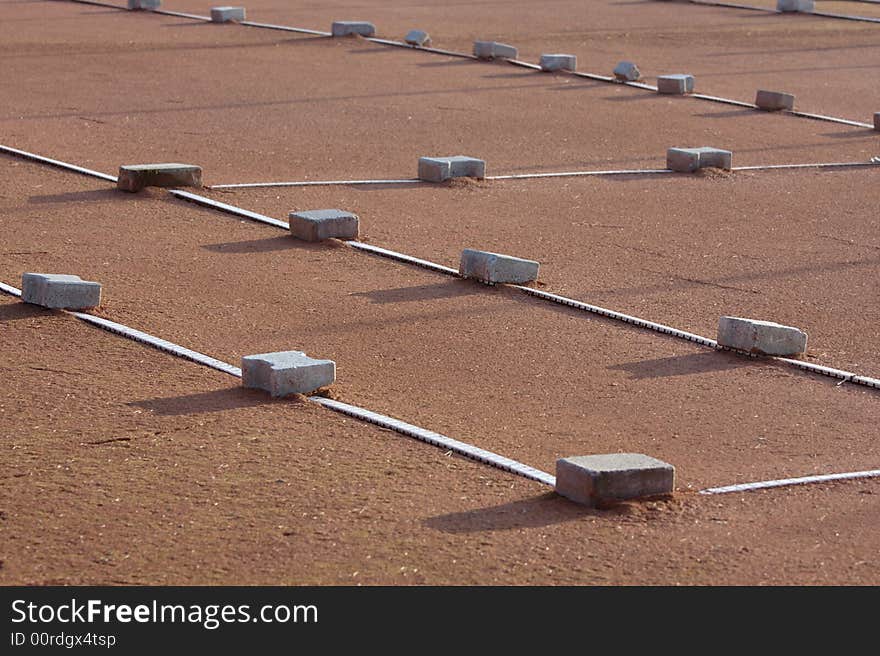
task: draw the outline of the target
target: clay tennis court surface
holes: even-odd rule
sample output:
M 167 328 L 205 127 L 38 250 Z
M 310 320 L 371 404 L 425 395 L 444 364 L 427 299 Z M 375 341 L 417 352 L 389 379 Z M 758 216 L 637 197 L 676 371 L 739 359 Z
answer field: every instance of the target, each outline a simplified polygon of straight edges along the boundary
M 184 202 L 157 188 L 126 195 L 107 182 L 0 154 L 0 281 L 19 287 L 22 271 L 70 272 L 104 284 L 104 303 L 94 313 L 235 364 L 246 354 L 295 349 L 338 363 L 334 398 L 416 424 L 553 473 L 558 457 L 619 452 L 647 453 L 677 466 L 676 492 L 669 497 L 586 510 L 554 494 L 550 488 L 319 407 L 300 397 L 274 401 L 236 379 L 7 296 L 0 296 L 0 439 L 0 583 L 23 584 L 873 584 L 880 582 L 880 481 L 868 479 L 719 495 L 698 494 L 710 486 L 877 468 L 880 391 L 701 346 L 496 287 L 492 288 L 366 254 L 343 244 L 304 244 L 279 229 Z M 762 112 L 585 79 L 390 47 L 355 38 L 335 39 L 65 2 L 5 2 L 0 9 L 0 49 L 10 91 L 0 101 L 1 143 L 114 175 L 120 164 L 178 160 L 201 165 L 207 185 L 254 182 L 413 178 L 419 156 L 464 154 L 486 159 L 490 175 L 608 169 L 663 169 L 669 146 L 710 145 L 733 150 L 735 166 L 868 161 L 879 152 L 880 133 L 868 128 Z M 863 167 L 369 185 L 204 189 L 206 197 L 283 220 L 294 210 L 340 207 L 360 215 L 362 241 L 454 267 L 463 247 L 510 253 L 542 262 L 539 288 L 714 338 L 719 315 L 753 316 L 798 326 L 811 335 L 805 361 L 876 377 L 880 372 L 876 330 L 880 314 L 877 168 Z M 542 52 L 577 53 L 580 70 L 606 75 L 623 58 L 637 61 L 647 82 L 664 73 L 693 72 L 700 92 L 751 102 L 758 87 L 795 93 L 799 110 L 868 123 L 880 106 L 875 80 L 880 57 L 880 24 L 661 2 L 447 3 L 362 2 L 358 6 L 261 0 L 247 4 L 249 20 L 325 31 L 334 19 L 372 20 L 383 38 L 400 39 L 411 27 L 429 30 L 437 47 L 469 53 L 473 39 L 495 39 L 520 46 L 520 58 L 534 63 Z M 827 11 L 877 17 L 874 5 L 834 2 Z M 208 4 L 167 0 L 162 8 L 205 15 Z

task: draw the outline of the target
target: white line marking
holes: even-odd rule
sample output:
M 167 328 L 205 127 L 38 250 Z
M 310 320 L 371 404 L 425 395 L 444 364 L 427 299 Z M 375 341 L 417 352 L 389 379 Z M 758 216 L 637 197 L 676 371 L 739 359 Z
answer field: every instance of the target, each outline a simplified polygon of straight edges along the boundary
M 243 26 L 268 29 L 292 32 L 308 34 L 328 37 L 332 36 L 330 32 L 320 31 L 303 28 L 299 28 L 248 21 L 240 21 L 238 24 Z
M 210 16 L 199 15 L 187 13 L 172 11 L 161 9 L 150 9 L 151 13 L 191 19 L 201 21 L 211 22 L 212 20 Z
M 449 450 L 469 458 L 550 486 L 555 486 L 555 477 L 549 474 L 508 458 L 480 448 L 381 414 L 324 397 L 312 396 L 309 400 L 336 411 L 397 432 L 441 448 Z
M 635 169 L 633 170 L 612 170 L 590 171 L 555 172 L 539 173 L 515 174 L 504 175 L 486 176 L 486 180 L 505 180 L 568 177 L 597 176 L 636 175 L 674 173 L 667 169 Z
M 0 151 L 15 156 L 79 173 L 85 175 L 98 178 L 116 183 L 117 177 L 57 160 L 7 146 L 0 144 Z
M 271 182 L 243 183 L 211 185 L 209 189 L 257 188 L 268 187 L 293 187 L 316 186 L 347 185 L 371 185 L 394 184 L 412 184 L 425 183 L 421 179 L 387 179 L 365 180 L 346 180 L 324 181 L 293 181 Z
M 362 242 L 356 241 L 346 241 L 345 243 L 354 248 L 380 256 L 405 263 L 414 265 L 444 274 L 459 277 L 459 273 L 456 269 L 418 258 Z
M 836 481 L 880 477 L 880 470 L 867 470 L 868 471 L 809 476 L 732 485 L 701 490 L 699 494 L 709 495 L 751 491 L 770 488 Z
M 257 213 L 224 203 L 196 194 L 175 189 L 170 189 L 169 193 L 175 196 L 203 206 L 246 218 L 286 230 L 289 230 L 289 224 L 285 222 Z
M 786 169 L 821 168 L 871 167 L 880 166 L 880 161 L 869 161 L 867 162 L 845 162 L 792 164 L 747 166 L 733 167 L 732 171 L 763 170 Z

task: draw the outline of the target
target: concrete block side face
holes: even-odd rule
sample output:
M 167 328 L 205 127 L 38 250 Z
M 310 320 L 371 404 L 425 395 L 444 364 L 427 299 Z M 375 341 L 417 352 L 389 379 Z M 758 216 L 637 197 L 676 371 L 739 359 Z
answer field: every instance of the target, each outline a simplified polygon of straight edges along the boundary
M 669 148 L 667 151 L 667 168 L 673 171 L 680 172 L 692 172 L 698 169 L 700 165 L 700 155 L 695 149 L 683 148 Z
M 246 12 L 244 7 L 221 6 L 219 7 L 212 7 L 210 13 L 212 22 L 219 23 L 223 23 L 233 21 L 244 21 L 246 17 Z
M 45 274 L 25 273 L 22 277 L 22 301 L 54 309 L 67 309 L 76 310 L 92 308 L 100 305 L 101 299 L 101 286 L 98 282 L 84 281 L 75 275 L 57 274 Z
M 493 41 L 475 41 L 473 45 L 473 53 L 478 59 L 489 60 L 497 58 L 514 59 L 518 58 L 518 50 L 513 46 Z
M 697 152 L 699 156 L 699 168 L 713 167 L 731 171 L 732 165 L 732 151 L 725 150 L 711 147 L 701 147 L 692 150 Z
M 572 71 L 576 71 L 576 56 L 567 54 L 542 54 L 540 58 L 540 66 L 543 71 L 551 72 L 563 70 Z
M 183 164 L 170 163 L 166 164 L 126 165 L 120 167 L 118 175 L 117 188 L 130 192 L 136 192 L 148 187 L 195 187 L 200 188 L 202 184 L 202 169 L 198 166 Z
M 427 32 L 420 30 L 410 30 L 406 35 L 404 40 L 407 44 L 424 47 L 425 46 L 430 46 L 431 42 L 431 37 Z
M 341 37 L 345 36 L 358 35 L 366 37 L 371 37 L 375 35 L 376 31 L 375 25 L 369 22 L 363 21 L 334 21 L 331 27 L 331 33 L 333 37 Z
M 493 58 L 510 59 L 517 59 L 518 55 L 518 48 L 506 44 L 494 42 L 493 47 Z
M 787 326 L 772 322 L 737 317 L 723 316 L 719 321 L 717 340 L 719 344 L 726 347 L 749 352 L 774 356 L 792 356 L 800 354 L 806 351 L 808 335 L 795 327 Z
M 663 94 L 668 94 L 681 95 L 693 93 L 695 86 L 695 80 L 693 76 L 685 74 L 674 74 L 670 75 L 658 76 L 657 83 L 658 93 Z
M 777 11 L 784 12 L 812 12 L 814 9 L 814 0 L 777 0 Z
M 756 96 L 755 104 L 761 109 L 768 111 L 792 110 L 794 106 L 795 96 L 791 94 L 765 90 L 758 90 Z
M 556 476 L 556 492 L 586 506 L 594 506 L 601 502 L 630 499 L 671 493 L 674 489 L 675 471 L 672 465 L 646 455 L 623 453 L 565 458 L 557 461 Z
M 443 158 L 421 157 L 418 163 L 418 179 L 430 182 L 441 182 L 451 178 L 451 164 L 448 158 Z
M 446 158 L 450 165 L 450 169 L 449 173 L 451 177 L 472 177 L 482 179 L 485 177 L 485 171 L 486 165 L 484 160 L 466 156 L 455 156 Z
M 878 113 L 874 113 L 873 118 L 874 129 L 878 131 L 880 131 L 880 112 L 876 112 Z
M 470 249 L 464 249 L 460 259 L 459 272 L 462 276 L 491 284 L 501 283 L 520 284 L 536 280 L 539 272 L 539 263 L 534 261 L 501 254 Z
M 331 384 L 335 381 L 335 362 L 328 360 L 318 360 L 310 358 L 300 351 L 287 351 L 242 357 L 242 383 L 245 387 L 265 390 L 275 397 L 281 397 L 297 393 L 307 394 Z
M 158 9 L 161 5 L 161 0 L 128 0 L 128 10 L 141 10 Z
M 626 61 L 622 61 L 614 68 L 613 73 L 616 79 L 623 81 L 636 81 L 640 79 L 641 75 L 637 65 L 631 62 Z
M 359 219 L 357 215 L 340 210 L 317 210 L 289 213 L 289 229 L 292 237 L 311 242 L 321 241 L 332 238 L 345 239 L 357 239 L 359 232 Z

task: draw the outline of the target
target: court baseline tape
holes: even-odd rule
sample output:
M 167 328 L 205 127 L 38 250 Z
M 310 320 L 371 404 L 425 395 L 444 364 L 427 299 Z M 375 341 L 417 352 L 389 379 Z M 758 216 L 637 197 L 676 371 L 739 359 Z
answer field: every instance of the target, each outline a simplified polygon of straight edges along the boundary
M 864 471 L 821 475 L 817 475 L 740 484 L 705 489 L 698 492 L 703 495 L 712 495 L 751 491 L 781 487 L 846 480 L 873 478 L 880 477 L 880 470 L 868 470 Z
M 761 356 L 720 345 L 716 340 L 708 338 L 662 324 L 586 303 L 534 288 L 518 285 L 506 285 L 511 288 L 540 299 L 602 316 L 705 346 L 717 350 L 727 351 L 754 358 L 765 357 L 768 361 L 787 364 L 808 372 L 875 389 L 880 389 L 880 379 L 861 375 L 851 372 L 795 359 L 771 356 Z M 176 197 L 210 208 L 282 228 L 288 228 L 288 224 L 273 218 L 189 192 L 173 189 L 168 192 Z M 448 276 L 461 277 L 457 270 L 440 264 L 354 240 L 344 242 L 351 247 L 392 260 L 428 269 Z
M 880 23 L 880 18 L 850 15 L 819 11 L 782 12 L 776 9 L 757 6 L 723 2 L 717 2 L 706 0 L 687 0 L 692 4 L 714 7 L 731 8 L 763 12 L 776 14 L 795 13 L 802 15 L 810 15 L 822 17 L 854 21 L 876 23 Z M 873 0 L 852 0 L 857 2 L 859 1 L 877 4 Z
M 399 184 L 435 184 L 416 179 L 376 179 L 369 180 L 291 181 L 220 184 L 210 185 L 208 189 L 238 189 L 284 187 L 368 185 Z M 510 180 L 602 176 L 654 175 L 677 173 L 669 169 L 625 169 L 619 170 L 575 171 L 514 174 L 485 176 L 484 180 Z M 871 167 L 880 165 L 880 157 L 866 162 L 843 162 L 758 165 L 734 167 L 730 171 L 773 170 L 824 168 L 858 168 Z
M 339 401 L 319 396 L 307 396 L 308 400 L 334 411 L 381 427 L 455 453 L 464 457 L 555 488 L 555 477 L 548 473 L 487 450 L 370 410 Z M 116 322 L 86 313 L 71 311 L 64 311 L 80 320 L 112 333 L 152 347 L 164 352 L 214 369 L 238 378 L 242 377 L 241 369 L 212 357 Z M 21 299 L 21 290 L 10 285 L 0 282 L 0 291 Z
M 471 54 L 429 47 L 416 46 L 395 40 L 367 36 L 364 40 L 380 44 L 420 51 L 429 53 L 481 61 Z M 658 87 L 644 83 L 629 81 L 620 81 L 613 77 L 578 71 L 559 71 L 575 76 L 656 92 Z M 797 111 L 774 112 L 798 117 L 837 123 L 856 127 L 873 128 L 872 124 L 824 115 Z M 326 37 L 333 36 L 329 32 L 279 25 L 241 21 L 236 24 L 243 26 L 294 32 Z M 686 94 L 693 98 L 749 108 L 757 110 L 756 104 L 721 97 L 702 94 Z M 210 18 L 204 16 L 159 10 L 143 10 L 143 13 L 165 14 L 210 22 Z M 713 3 L 696 0 L 687 0 L 694 4 L 702 4 L 710 6 L 731 6 L 739 8 L 781 13 L 775 10 L 741 5 L 730 5 L 723 3 Z M 540 71 L 541 67 L 535 64 L 515 59 L 503 59 L 502 61 L 518 66 Z M 812 12 L 816 15 L 880 23 L 880 19 L 865 18 Z M 125 7 L 89 0 L 69 0 L 75 2 L 110 7 L 124 11 L 129 11 Z

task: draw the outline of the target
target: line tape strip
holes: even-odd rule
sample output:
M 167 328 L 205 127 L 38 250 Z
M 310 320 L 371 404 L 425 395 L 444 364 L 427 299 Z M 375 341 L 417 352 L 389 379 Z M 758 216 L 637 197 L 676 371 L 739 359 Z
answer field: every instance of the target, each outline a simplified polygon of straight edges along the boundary
M 483 449 L 413 425 L 367 410 L 331 399 L 313 396 L 310 400 L 325 407 L 347 415 L 414 438 L 432 445 L 444 448 L 469 458 L 550 486 L 555 486 L 555 477 L 549 474 L 516 461 Z
M 172 11 L 161 9 L 149 9 L 151 13 L 171 16 L 191 19 L 201 21 L 211 22 L 212 20 L 210 16 L 199 15 L 181 12 Z
M 547 473 L 506 457 L 429 430 L 360 407 L 319 396 L 311 396 L 307 399 L 333 411 L 391 430 L 434 446 L 449 450 L 468 458 L 550 486 L 555 486 L 555 477 Z M 212 357 L 136 329 L 91 314 L 69 311 L 68 313 L 85 322 L 118 335 L 152 347 L 169 354 L 209 367 L 238 378 L 242 377 L 242 369 Z M 21 298 L 21 290 L 0 281 L 0 291 Z
M 394 251 L 386 249 L 359 241 L 346 241 L 345 243 L 354 248 L 376 255 L 408 264 L 414 265 L 447 275 L 456 277 L 460 277 L 459 272 L 455 269 L 442 265 Z
M 234 189 L 288 187 L 346 185 L 416 184 L 433 184 L 417 179 L 378 179 L 373 180 L 304 181 L 240 183 L 211 185 L 209 189 Z M 667 174 L 676 172 L 669 169 L 625 169 L 619 170 L 577 171 L 513 174 L 485 176 L 484 180 L 506 180 L 572 177 Z M 760 165 L 733 167 L 733 171 L 788 169 L 823 168 L 868 167 L 880 165 L 880 160 L 863 162 L 844 162 Z
M 782 12 L 775 9 L 756 6 L 722 2 L 712 2 L 704 0 L 688 0 L 691 4 L 715 7 L 733 8 L 746 10 L 759 11 L 767 13 L 779 14 L 788 13 L 796 13 L 802 15 L 812 15 L 822 17 L 864 22 L 880 23 L 880 19 L 871 17 L 858 16 L 816 11 Z M 853 0 L 856 1 L 865 1 L 870 2 L 870 0 Z
M 289 224 L 279 220 L 254 212 L 221 202 L 196 194 L 175 189 L 169 189 L 169 193 L 177 197 L 194 203 L 203 206 L 270 225 L 289 231 Z
M 271 182 L 243 183 L 212 185 L 208 188 L 215 189 L 252 188 L 281 187 L 329 186 L 336 185 L 371 185 L 394 184 L 412 184 L 425 183 L 421 179 L 386 179 L 364 180 L 342 180 L 320 181 L 293 181 Z
M 243 26 L 284 31 L 308 34 L 320 36 L 331 36 L 330 32 L 319 31 L 315 30 L 270 24 L 248 21 L 240 21 L 238 24 Z
M 707 495 L 723 494 L 758 490 L 763 489 L 806 484 L 880 477 L 880 470 L 868 470 L 865 471 L 801 477 L 740 484 L 705 489 L 700 491 L 700 494 Z
M 8 154 L 30 160 L 75 172 L 80 174 L 98 178 L 116 183 L 118 177 L 74 165 L 69 163 L 53 159 L 25 151 L 9 147 L 10 146 L 0 145 L 0 151 Z

